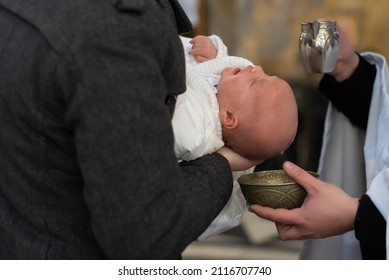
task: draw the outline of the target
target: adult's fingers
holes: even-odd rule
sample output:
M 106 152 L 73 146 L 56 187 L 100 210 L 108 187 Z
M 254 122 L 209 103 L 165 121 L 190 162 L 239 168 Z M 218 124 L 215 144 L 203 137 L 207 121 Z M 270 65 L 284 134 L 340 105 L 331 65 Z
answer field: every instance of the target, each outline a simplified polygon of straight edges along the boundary
M 286 224 L 276 223 L 276 228 L 278 232 L 280 239 L 285 240 L 296 240 L 307 239 L 307 238 L 303 233 L 302 235 L 301 229 L 299 226 Z
M 285 172 L 286 172 L 288 176 L 304 188 L 308 193 L 312 193 L 319 182 L 320 185 L 320 180 L 317 179 L 303 169 L 292 163 L 288 161 L 287 161 L 283 163 L 283 168 Z
M 284 209 L 274 209 L 257 205 L 251 205 L 249 208 L 250 211 L 260 217 L 274 222 L 276 226 L 279 235 L 282 240 L 287 240 L 306 239 L 307 235 L 303 231 L 303 227 L 304 221 L 303 216 L 298 208 L 290 210 Z
M 294 209 L 290 210 L 281 208 L 277 209 L 270 208 L 268 207 L 264 207 L 256 204 L 249 207 L 249 211 L 255 214 L 260 217 L 274 222 L 277 223 L 293 225 L 296 224 L 300 224 L 300 220 L 301 218 L 296 209 Z

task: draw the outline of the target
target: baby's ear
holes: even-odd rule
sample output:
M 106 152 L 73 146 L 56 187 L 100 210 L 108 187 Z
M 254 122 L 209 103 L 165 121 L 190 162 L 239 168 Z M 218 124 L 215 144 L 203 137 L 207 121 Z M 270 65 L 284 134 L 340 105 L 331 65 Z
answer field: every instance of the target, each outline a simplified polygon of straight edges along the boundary
M 229 111 L 225 108 L 220 109 L 220 110 L 219 117 L 220 115 L 220 120 L 223 126 L 228 129 L 235 129 L 238 125 L 238 116 Z

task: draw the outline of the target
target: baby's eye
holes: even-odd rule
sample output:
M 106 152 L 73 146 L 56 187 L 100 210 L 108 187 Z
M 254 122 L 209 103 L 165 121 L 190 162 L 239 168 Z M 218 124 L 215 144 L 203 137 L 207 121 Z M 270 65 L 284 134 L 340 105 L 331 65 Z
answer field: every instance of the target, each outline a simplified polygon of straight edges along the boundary
M 256 79 L 258 80 L 255 80 L 251 83 L 250 88 L 252 86 L 256 83 L 260 81 L 261 80 Z

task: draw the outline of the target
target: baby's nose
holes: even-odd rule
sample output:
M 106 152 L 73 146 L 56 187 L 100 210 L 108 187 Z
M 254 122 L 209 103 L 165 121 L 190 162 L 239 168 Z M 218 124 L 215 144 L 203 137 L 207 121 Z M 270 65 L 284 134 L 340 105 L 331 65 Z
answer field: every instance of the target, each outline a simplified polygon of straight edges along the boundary
M 264 72 L 262 67 L 260 66 L 255 66 L 254 68 L 253 66 L 250 72 Z

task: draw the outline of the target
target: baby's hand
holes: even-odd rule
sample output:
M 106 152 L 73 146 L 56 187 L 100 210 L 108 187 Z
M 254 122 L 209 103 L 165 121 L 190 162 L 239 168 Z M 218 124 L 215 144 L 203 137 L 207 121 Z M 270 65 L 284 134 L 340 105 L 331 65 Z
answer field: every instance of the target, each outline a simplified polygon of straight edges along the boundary
M 188 54 L 194 56 L 195 60 L 200 63 L 211 59 L 215 58 L 217 54 L 217 50 L 212 41 L 209 37 L 201 35 L 198 35 L 189 42 L 192 44 L 192 48 L 188 53 Z

